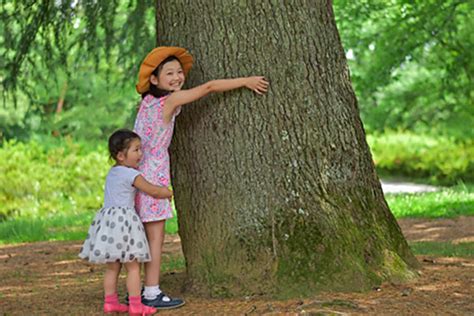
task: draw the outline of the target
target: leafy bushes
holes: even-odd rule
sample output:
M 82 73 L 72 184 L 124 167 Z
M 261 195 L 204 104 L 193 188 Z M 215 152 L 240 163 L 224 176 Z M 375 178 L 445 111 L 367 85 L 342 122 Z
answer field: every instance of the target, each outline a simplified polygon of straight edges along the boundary
M 103 200 L 103 183 L 109 165 L 106 150 L 102 147 L 95 148 L 85 144 L 78 144 L 66 139 L 62 141 L 40 143 L 35 140 L 23 143 L 13 141 L 5 142 L 0 150 L 0 221 L 12 216 L 31 217 L 46 217 L 57 212 L 68 213 L 75 213 L 100 208 Z
M 458 181 L 463 181 L 470 182 L 474 181 L 474 143 L 471 141 L 457 142 L 446 137 L 435 137 L 404 132 L 405 133 L 388 133 L 380 135 L 370 135 L 367 137 L 377 169 L 381 174 L 403 175 L 413 177 L 429 178 L 432 182 L 439 183 L 452 184 Z

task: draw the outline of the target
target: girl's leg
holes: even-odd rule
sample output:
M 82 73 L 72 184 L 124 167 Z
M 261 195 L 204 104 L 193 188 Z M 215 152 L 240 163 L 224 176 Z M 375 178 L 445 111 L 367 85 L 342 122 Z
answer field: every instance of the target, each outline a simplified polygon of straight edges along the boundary
M 124 264 L 126 268 L 127 272 L 127 289 L 130 297 L 131 296 L 140 296 L 141 287 L 140 286 L 140 264 L 136 261 L 131 261 L 133 262 L 128 262 Z
M 162 252 L 162 248 L 164 240 L 165 232 L 165 220 L 161 221 L 144 223 L 145 228 L 150 248 L 151 261 L 146 263 L 145 264 L 145 286 L 158 286 L 160 281 L 160 273 Z
M 111 263 L 107 263 L 104 279 L 104 292 L 105 296 L 104 301 L 104 312 L 107 313 L 124 312 L 128 311 L 128 307 L 119 303 L 117 291 L 117 284 L 118 278 L 121 268 L 121 263 L 117 262 L 113 262 Z
M 130 315 L 150 315 L 155 313 L 157 309 L 143 305 L 141 301 L 140 288 L 140 264 L 136 261 L 130 262 L 124 264 L 127 270 L 127 288 L 129 295 L 129 311 L 128 309 Z
M 152 261 L 145 263 L 145 288 L 143 302 L 146 305 L 155 307 L 159 309 L 168 309 L 180 307 L 185 304 L 183 300 L 179 299 L 173 299 L 162 293 L 159 287 L 160 279 L 160 273 L 162 253 L 162 249 L 164 241 L 165 231 L 165 220 L 161 221 L 145 223 L 144 224 L 150 248 L 151 259 Z
M 104 292 L 106 296 L 108 295 L 112 295 L 117 293 L 117 284 L 118 278 L 121 268 L 121 263 L 119 262 L 110 262 L 112 263 L 107 263 L 104 278 Z

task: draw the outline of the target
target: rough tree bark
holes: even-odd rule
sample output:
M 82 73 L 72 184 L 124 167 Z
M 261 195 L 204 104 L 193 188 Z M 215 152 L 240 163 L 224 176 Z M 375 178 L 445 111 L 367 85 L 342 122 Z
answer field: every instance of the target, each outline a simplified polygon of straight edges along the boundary
M 342 45 L 335 23 L 331 1 L 282 1 L 181 0 L 157 2 L 157 23 L 158 45 L 175 45 L 187 47 L 197 60 L 188 78 L 188 85 L 193 86 L 211 79 L 252 75 L 264 75 L 271 81 L 271 89 L 266 96 L 261 97 L 245 89 L 208 97 L 195 104 L 185 106 L 178 119 L 171 151 L 174 189 L 179 218 L 179 226 L 189 281 L 194 289 L 215 296 L 266 294 L 289 297 L 310 294 L 318 290 L 366 290 L 385 280 L 404 280 L 414 276 L 417 263 L 385 201 L 374 167 L 359 114 Z

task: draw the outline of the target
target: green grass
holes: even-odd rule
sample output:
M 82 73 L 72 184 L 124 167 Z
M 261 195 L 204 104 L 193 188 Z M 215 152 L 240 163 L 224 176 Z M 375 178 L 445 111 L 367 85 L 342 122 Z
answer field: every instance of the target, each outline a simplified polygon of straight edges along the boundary
M 453 244 L 449 242 L 409 242 L 410 247 L 415 255 L 429 255 L 449 257 L 474 257 L 474 243 L 472 242 L 465 243 Z
M 179 255 L 180 256 L 173 256 L 167 257 L 169 256 L 164 256 L 162 260 L 162 271 L 167 272 L 177 271 L 185 269 L 185 260 L 183 256 Z
M 3 244 L 53 240 L 79 240 L 85 238 L 88 227 L 95 212 L 69 214 L 59 213 L 43 218 L 35 218 L 21 217 L 8 220 L 0 223 L 0 243 Z
M 70 214 L 60 213 L 53 214 L 48 217 L 41 217 L 35 218 L 21 217 L 7 220 L 0 223 L 0 244 L 6 244 L 41 241 L 66 240 L 80 240 L 85 239 L 90 224 L 95 214 L 95 211 L 88 211 L 90 212 L 74 213 Z M 166 226 L 166 233 L 177 233 L 177 219 L 175 217 L 167 221 Z
M 439 191 L 414 194 L 397 194 L 399 195 L 389 194 L 385 196 L 392 212 L 396 218 L 404 218 L 408 217 L 415 218 L 450 218 L 460 216 L 474 216 L 474 185 L 459 184 L 450 188 L 445 188 Z

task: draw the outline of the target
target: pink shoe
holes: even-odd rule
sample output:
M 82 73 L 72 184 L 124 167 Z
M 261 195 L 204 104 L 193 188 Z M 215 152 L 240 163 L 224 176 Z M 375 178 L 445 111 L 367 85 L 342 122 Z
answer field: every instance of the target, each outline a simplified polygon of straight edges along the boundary
M 116 303 L 104 303 L 104 313 L 123 313 L 128 312 L 129 308 L 127 305 Z
M 152 307 L 147 306 L 140 303 L 139 305 L 130 305 L 128 310 L 129 314 L 129 315 L 138 316 L 154 315 L 157 311 L 157 309 Z

